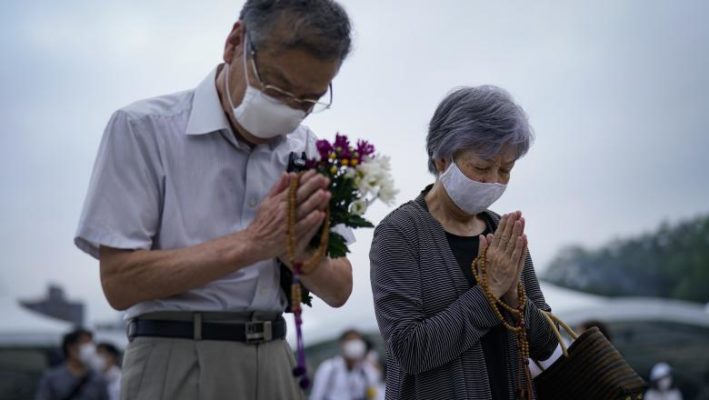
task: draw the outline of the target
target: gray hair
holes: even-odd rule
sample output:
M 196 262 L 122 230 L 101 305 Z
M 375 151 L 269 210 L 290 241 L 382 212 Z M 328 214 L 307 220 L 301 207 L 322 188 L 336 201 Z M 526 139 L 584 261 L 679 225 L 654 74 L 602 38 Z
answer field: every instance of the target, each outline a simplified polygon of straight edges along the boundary
M 351 50 L 351 26 L 349 18 L 342 6 L 332 0 L 247 0 L 241 11 L 240 18 L 244 23 L 248 32 L 249 38 L 257 49 L 264 48 L 269 48 L 277 51 L 287 49 L 302 49 L 320 60 L 344 60 Z
M 522 157 L 528 150 L 533 139 L 533 134 L 529 125 L 527 116 L 523 109 L 515 103 L 509 93 L 498 87 L 490 85 L 460 88 L 448 94 L 438 106 L 430 122 L 426 146 L 429 158 L 427 167 L 432 174 L 439 175 L 433 160 L 440 159 L 452 159 L 458 152 L 471 150 L 477 155 L 486 159 L 492 159 L 509 146 L 515 151 L 515 159 Z

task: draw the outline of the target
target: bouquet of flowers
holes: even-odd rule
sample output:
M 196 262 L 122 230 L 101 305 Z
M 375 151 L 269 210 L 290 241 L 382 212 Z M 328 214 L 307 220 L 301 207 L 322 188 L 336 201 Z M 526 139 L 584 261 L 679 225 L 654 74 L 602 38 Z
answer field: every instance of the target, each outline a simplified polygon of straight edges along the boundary
M 326 140 L 319 140 L 316 144 L 320 159 L 306 161 L 306 168 L 315 169 L 330 179 L 330 191 L 332 195 L 329 206 L 329 219 L 330 227 L 342 225 L 352 228 L 370 228 L 374 225 L 363 217 L 371 203 L 378 199 L 388 205 L 392 204 L 397 193 L 390 172 L 390 165 L 389 156 L 376 155 L 374 146 L 365 140 L 358 140 L 354 147 L 345 135 L 337 134 L 333 144 Z M 345 256 L 349 251 L 344 238 L 339 233 L 330 230 L 327 255 L 334 258 Z M 320 241 L 317 236 L 315 240 Z
M 297 365 L 293 372 L 296 377 L 300 377 L 300 387 L 307 388 L 310 382 L 307 375 L 302 334 L 302 309 L 300 305 L 302 297 L 300 278 L 303 271 L 319 263 L 326 255 L 333 258 L 342 257 L 349 253 L 345 238 L 331 228 L 343 225 L 353 229 L 366 227 L 370 228 L 374 225 L 363 217 L 372 202 L 379 200 L 388 205 L 392 204 L 397 193 L 390 172 L 390 162 L 387 156 L 376 154 L 374 146 L 367 141 L 359 140 L 353 146 L 347 136 L 337 134 L 334 142 L 319 140 L 316 144 L 319 155 L 317 159 L 306 160 L 305 169 L 314 169 L 329 178 L 331 197 L 328 209 L 328 215 L 320 233 L 313 240 L 311 246 L 318 248 L 309 259 L 304 261 L 295 259 L 295 196 L 298 186 L 297 180 L 292 180 L 289 192 L 288 245 L 289 258 L 293 266 L 293 279 L 291 289 L 291 302 L 296 326 L 297 350 Z

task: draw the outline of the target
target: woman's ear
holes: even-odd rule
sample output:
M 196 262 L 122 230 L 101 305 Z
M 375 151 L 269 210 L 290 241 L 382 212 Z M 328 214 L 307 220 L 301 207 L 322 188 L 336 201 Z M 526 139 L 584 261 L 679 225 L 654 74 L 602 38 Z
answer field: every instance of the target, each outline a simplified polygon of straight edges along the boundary
M 445 159 L 437 159 L 433 161 L 435 165 L 439 175 L 446 171 L 449 165 L 449 161 Z

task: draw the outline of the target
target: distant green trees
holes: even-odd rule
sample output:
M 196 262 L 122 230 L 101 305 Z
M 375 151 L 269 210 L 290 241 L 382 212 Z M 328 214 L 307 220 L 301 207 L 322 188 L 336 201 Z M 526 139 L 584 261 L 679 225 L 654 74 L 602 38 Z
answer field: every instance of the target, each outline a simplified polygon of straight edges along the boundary
M 606 296 L 646 296 L 670 298 L 705 303 L 709 303 L 709 215 L 671 225 L 666 223 L 654 232 L 634 238 L 617 241 L 597 250 L 591 250 L 576 246 L 566 248 L 554 259 L 542 277 L 546 281 L 565 287 Z

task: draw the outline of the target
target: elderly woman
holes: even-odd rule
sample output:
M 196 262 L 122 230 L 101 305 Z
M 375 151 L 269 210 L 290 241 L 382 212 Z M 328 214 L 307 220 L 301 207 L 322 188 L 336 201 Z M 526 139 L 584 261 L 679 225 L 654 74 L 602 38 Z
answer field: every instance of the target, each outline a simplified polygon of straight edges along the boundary
M 370 254 L 372 284 L 377 320 L 388 352 L 386 399 L 508 399 L 533 398 L 533 389 L 520 348 L 533 359 L 546 360 L 558 343 L 540 310 L 549 310 L 541 291 L 527 249 L 524 219 L 519 211 L 501 216 L 487 209 L 504 193 L 516 161 L 528 151 L 532 137 L 525 113 L 503 89 L 490 86 L 457 89 L 447 96 L 438 107 L 430 123 L 427 139 L 430 172 L 436 176 L 435 183 L 425 188 L 416 199 L 403 205 L 386 217 L 376 229 Z M 475 258 L 484 252 L 486 256 L 485 270 L 470 267 Z M 520 334 L 509 330 L 500 318 L 505 319 L 508 326 L 517 327 L 528 347 L 519 341 Z M 499 301 L 519 312 L 517 323 L 513 315 Z M 485 276 L 484 282 L 477 282 L 476 277 Z

